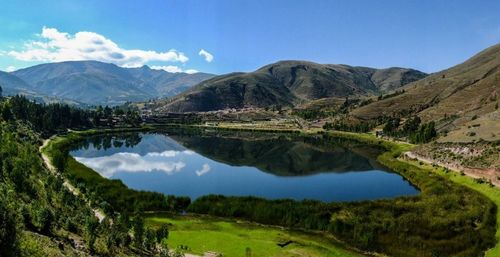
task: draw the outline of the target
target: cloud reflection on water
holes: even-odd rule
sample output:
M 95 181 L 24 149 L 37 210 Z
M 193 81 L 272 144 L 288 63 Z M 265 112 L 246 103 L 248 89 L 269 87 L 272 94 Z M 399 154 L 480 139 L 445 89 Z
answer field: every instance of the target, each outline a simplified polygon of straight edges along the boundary
M 201 176 L 207 173 L 211 170 L 211 166 L 210 168 L 209 164 L 206 163 L 202 165 L 202 169 L 200 170 L 196 170 L 196 172 L 195 172 L 197 176 Z
M 147 172 L 160 171 L 170 175 L 177 172 L 180 172 L 186 165 L 183 161 L 177 160 L 172 160 L 172 158 L 182 155 L 192 155 L 193 151 L 174 151 L 170 150 L 159 153 L 155 152 L 146 154 L 147 155 L 142 156 L 138 154 L 125 152 L 118 153 L 108 156 L 88 158 L 84 157 L 75 157 L 76 160 L 93 169 L 100 173 L 104 177 L 109 178 L 118 172 L 127 172 L 131 173 L 140 172 Z

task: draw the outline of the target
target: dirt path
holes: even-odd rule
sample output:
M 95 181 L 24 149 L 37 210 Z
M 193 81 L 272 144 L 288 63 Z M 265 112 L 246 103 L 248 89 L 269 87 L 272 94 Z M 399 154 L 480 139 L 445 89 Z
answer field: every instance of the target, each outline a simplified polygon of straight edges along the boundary
M 491 182 L 495 187 L 500 187 L 500 182 L 499 178 L 500 174 L 496 170 L 492 169 L 478 169 L 462 167 L 459 165 L 451 163 L 445 163 L 428 158 L 417 154 L 413 152 L 405 152 L 404 155 L 409 158 L 418 160 L 423 162 L 427 164 L 436 164 L 442 167 L 448 168 L 450 170 L 457 172 L 462 172 L 466 175 L 472 178 L 479 179 L 485 179 Z
M 43 144 L 39 147 L 39 151 L 46 167 L 53 175 L 63 180 L 63 186 L 64 186 L 72 193 L 76 196 L 82 196 L 87 204 L 93 211 L 96 217 L 97 219 L 98 217 L 99 222 L 102 222 L 106 216 L 103 211 L 96 208 L 92 208 L 92 206 L 90 206 L 90 202 L 82 195 L 78 189 L 74 187 L 71 183 L 58 172 L 51 162 L 49 157 L 42 151 L 49 143 L 54 137 L 51 137 L 51 138 L 44 140 Z

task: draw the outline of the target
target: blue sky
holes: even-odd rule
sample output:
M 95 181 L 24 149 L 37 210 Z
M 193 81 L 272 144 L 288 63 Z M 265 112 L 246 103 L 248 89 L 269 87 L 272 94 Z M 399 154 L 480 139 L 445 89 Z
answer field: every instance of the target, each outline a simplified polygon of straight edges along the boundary
M 244 1 L 240 0 L 216 1 L 207 0 L 201 1 L 99 1 L 95 0 L 77 1 L 14 1 L 0 0 L 0 70 L 16 69 L 45 62 L 91 58 L 115 63 L 122 66 L 139 66 L 144 64 L 175 71 L 202 71 L 220 74 L 235 71 L 250 71 L 277 60 L 292 59 L 308 60 L 323 63 L 340 63 L 359 66 L 382 67 L 398 66 L 415 68 L 427 72 L 435 72 L 459 63 L 486 47 L 500 42 L 500 1 L 432 1 L 428 0 L 384 1 L 312 1 L 274 0 Z M 214 58 L 199 54 L 202 49 Z

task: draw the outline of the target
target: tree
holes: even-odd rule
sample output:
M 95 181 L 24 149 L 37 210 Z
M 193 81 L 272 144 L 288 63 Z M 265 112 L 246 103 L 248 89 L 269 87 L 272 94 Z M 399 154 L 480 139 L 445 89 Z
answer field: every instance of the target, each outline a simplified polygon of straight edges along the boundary
M 156 232 L 156 239 L 158 243 L 161 243 L 163 239 L 168 239 L 169 234 L 168 227 L 167 225 L 162 225 Z
M 9 121 L 13 119 L 13 115 L 11 111 L 11 109 L 8 103 L 3 103 L 5 104 L 0 103 L 0 118 L 5 121 Z
M 144 219 L 141 214 L 137 214 L 133 221 L 134 246 L 139 247 L 139 248 L 143 246 L 142 245 L 144 237 L 145 230 L 144 225 Z
M 17 236 L 17 228 L 15 216 L 14 212 L 5 204 L 3 199 L 0 199 L 0 256 L 4 256 L 8 257 L 13 256 L 17 256 L 17 246 L 16 242 L 18 237 Z
M 434 121 L 432 121 L 426 125 L 423 132 L 424 134 L 424 142 L 428 142 L 435 137 L 436 137 L 436 134 L 435 125 Z
M 60 151 L 53 151 L 52 158 L 52 162 L 57 171 L 62 173 L 63 171 L 64 173 L 66 162 L 67 164 L 67 154 L 63 153 Z
M 397 130 L 400 124 L 400 119 L 398 118 L 390 118 L 385 125 L 383 129 L 383 132 L 388 135 L 394 135 Z
M 104 118 L 106 119 L 110 119 L 112 116 L 113 111 L 112 110 L 109 106 L 105 106 L 103 113 L 104 114 Z
M 422 124 L 417 131 L 411 134 L 410 135 L 410 142 L 413 143 L 426 143 L 430 141 L 434 138 L 435 138 L 437 134 L 435 128 L 435 122 L 431 122 L 426 124 Z
M 50 211 L 48 207 L 40 204 L 38 204 L 32 207 L 32 222 L 39 232 L 45 234 L 50 234 L 50 230 L 52 226 L 52 223 L 54 220 L 53 214 Z
M 97 238 L 97 229 L 99 225 L 99 224 L 98 220 L 94 217 L 86 217 L 85 222 L 85 240 L 87 245 L 91 252 L 95 251 L 94 250 L 94 245 Z
M 149 251 L 154 250 L 156 243 L 156 235 L 154 231 L 150 229 L 146 229 L 144 234 L 145 234 L 143 243 L 144 249 L 149 250 Z
M 114 109 L 114 115 L 116 116 L 120 116 L 125 114 L 125 112 L 121 109 L 117 107 L 117 108 Z
M 421 121 L 421 119 L 417 116 L 415 116 L 410 118 L 404 123 L 403 128 L 403 133 L 404 135 L 408 135 L 413 132 L 417 131 L 420 125 Z
M 128 125 L 138 126 L 142 121 L 142 120 L 138 113 L 134 111 L 128 110 L 125 115 L 125 123 L 130 124 Z

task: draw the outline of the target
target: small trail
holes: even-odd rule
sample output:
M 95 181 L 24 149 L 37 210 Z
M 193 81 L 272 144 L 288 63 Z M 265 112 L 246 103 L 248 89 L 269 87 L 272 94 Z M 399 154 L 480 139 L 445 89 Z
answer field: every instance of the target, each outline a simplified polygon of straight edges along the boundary
M 43 160 L 44 164 L 49 171 L 55 176 L 62 179 L 63 181 L 63 186 L 65 186 L 73 195 L 78 196 L 82 196 L 87 204 L 93 211 L 95 216 L 99 221 L 100 222 L 102 222 L 106 216 L 103 211 L 97 208 L 93 208 L 83 194 L 81 194 L 79 190 L 75 187 L 63 176 L 58 172 L 51 162 L 49 157 L 42 151 L 50 142 L 51 140 L 55 138 L 55 136 L 52 136 L 51 138 L 44 140 L 42 145 L 39 147 L 39 151 Z

